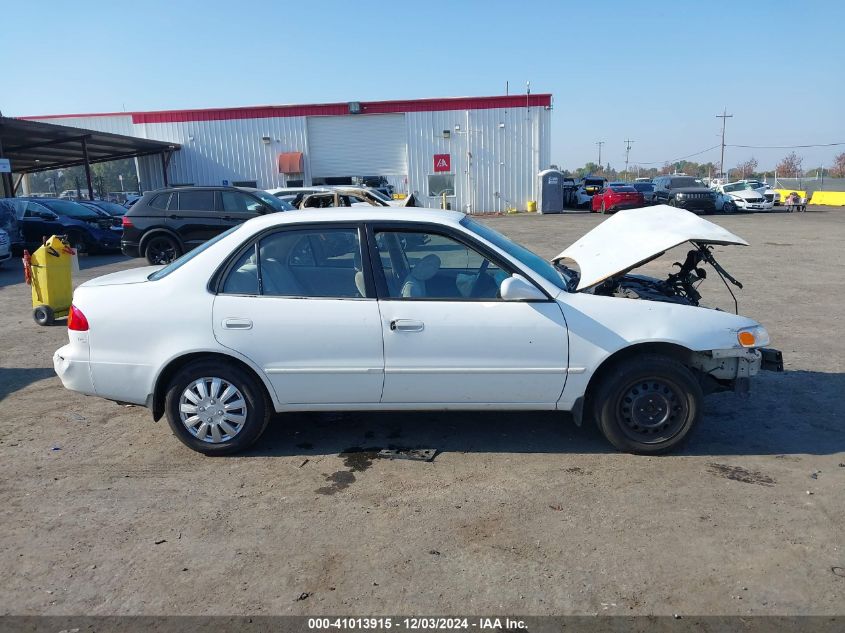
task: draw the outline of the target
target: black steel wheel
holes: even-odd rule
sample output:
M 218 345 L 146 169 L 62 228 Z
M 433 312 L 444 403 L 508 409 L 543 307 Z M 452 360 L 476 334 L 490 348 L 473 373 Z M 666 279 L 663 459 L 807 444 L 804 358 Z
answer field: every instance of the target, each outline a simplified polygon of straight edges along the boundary
M 681 444 L 688 436 L 700 418 L 703 394 L 699 382 L 689 369 L 674 359 L 656 355 L 646 355 L 621 362 L 605 375 L 594 396 L 593 402 L 596 419 L 605 437 L 617 448 L 624 451 L 643 454 L 654 454 L 667 452 Z
M 54 321 L 54 311 L 48 305 L 39 305 L 33 309 L 33 317 L 36 323 L 43 326 L 53 325 Z
M 170 263 L 181 255 L 181 250 L 179 245 L 175 239 L 167 235 L 157 235 L 150 238 L 146 245 L 145 252 L 145 257 L 150 265 L 161 265 Z

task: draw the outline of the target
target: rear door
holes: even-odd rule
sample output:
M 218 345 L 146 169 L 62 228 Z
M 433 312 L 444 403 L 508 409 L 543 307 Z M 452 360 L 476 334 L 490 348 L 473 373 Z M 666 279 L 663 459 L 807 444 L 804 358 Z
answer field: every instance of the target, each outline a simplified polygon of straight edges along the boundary
M 376 405 L 380 400 L 383 381 L 383 350 L 381 322 L 368 264 L 362 264 L 361 249 L 363 230 L 357 226 L 322 223 L 312 226 L 281 229 L 264 235 L 237 255 L 218 290 L 213 309 L 213 325 L 215 336 L 220 343 L 245 355 L 263 370 L 272 384 L 279 400 L 285 405 L 324 408 L 346 404 Z
M 222 219 L 222 215 L 216 212 L 215 191 L 208 189 L 187 189 L 174 192 L 171 196 L 168 209 L 168 225 L 177 232 L 188 249 L 192 248 L 212 238 L 227 228 Z

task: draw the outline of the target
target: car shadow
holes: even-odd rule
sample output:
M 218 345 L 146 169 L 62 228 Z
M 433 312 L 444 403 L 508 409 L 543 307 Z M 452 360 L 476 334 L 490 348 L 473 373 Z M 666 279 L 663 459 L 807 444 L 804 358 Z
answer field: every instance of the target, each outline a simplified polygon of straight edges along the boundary
M 55 371 L 51 368 L 12 368 L 0 367 L 0 401 L 4 400 L 7 396 L 33 383 L 56 376 Z
M 578 428 L 569 414 L 551 412 L 402 412 L 367 411 L 340 413 L 295 413 L 276 416 L 259 442 L 244 454 L 252 456 L 301 456 L 338 454 L 357 450 L 404 449 L 435 449 L 439 452 L 544 453 L 609 453 L 615 451 L 591 421 Z M 751 398 L 743 398 L 732 393 L 713 394 L 705 399 L 705 413 L 702 423 L 686 444 L 673 454 L 693 456 L 736 455 L 837 454 L 845 451 L 845 419 L 841 397 L 845 390 L 845 375 L 803 371 L 791 371 L 780 374 L 766 373 L 755 378 Z

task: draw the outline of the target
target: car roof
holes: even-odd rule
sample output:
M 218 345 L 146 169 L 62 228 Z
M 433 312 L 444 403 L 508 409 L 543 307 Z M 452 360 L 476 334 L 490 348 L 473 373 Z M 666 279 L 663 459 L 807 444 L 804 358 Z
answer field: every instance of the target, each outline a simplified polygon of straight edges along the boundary
M 280 213 L 272 213 L 253 218 L 244 224 L 254 228 L 267 228 L 278 225 L 323 222 L 386 222 L 390 221 L 432 223 L 454 225 L 458 224 L 467 216 L 461 212 L 415 207 L 410 208 L 400 207 L 374 207 L 351 207 L 299 210 Z

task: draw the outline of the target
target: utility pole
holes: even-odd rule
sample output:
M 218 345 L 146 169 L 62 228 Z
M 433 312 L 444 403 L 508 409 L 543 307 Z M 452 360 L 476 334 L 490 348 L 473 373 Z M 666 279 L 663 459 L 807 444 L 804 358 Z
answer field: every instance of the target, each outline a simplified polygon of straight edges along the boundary
M 603 141 L 599 141 L 595 143 L 598 147 L 598 163 L 600 170 L 602 169 L 601 154 L 602 145 L 606 142 Z
M 722 119 L 721 146 L 720 173 L 721 172 L 720 176 L 723 177 L 725 172 L 724 167 L 725 134 L 726 119 L 734 117 L 731 115 L 727 115 L 725 107 L 722 115 L 716 115 L 716 117 Z
M 629 180 L 628 168 L 629 162 L 629 155 L 631 148 L 631 144 L 636 141 L 626 139 L 625 144 L 626 142 L 626 148 L 625 171 L 625 181 L 628 182 Z

